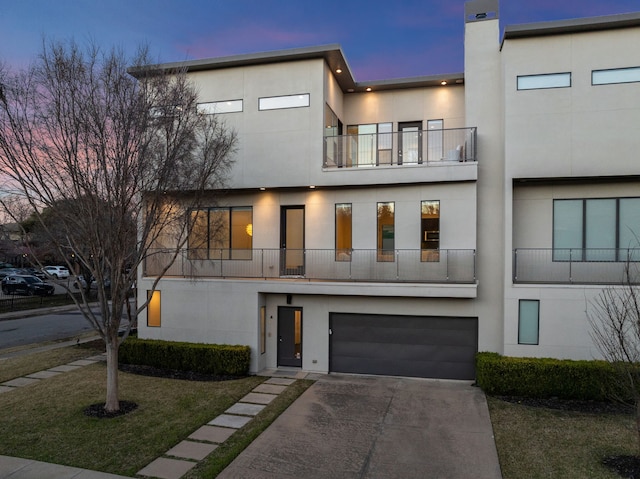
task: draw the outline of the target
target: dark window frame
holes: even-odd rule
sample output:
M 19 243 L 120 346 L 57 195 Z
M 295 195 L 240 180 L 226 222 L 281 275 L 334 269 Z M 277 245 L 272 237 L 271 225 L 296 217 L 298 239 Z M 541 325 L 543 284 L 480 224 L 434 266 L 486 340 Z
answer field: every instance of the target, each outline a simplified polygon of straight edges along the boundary
M 245 261 L 249 261 L 253 260 L 253 206 L 231 206 L 229 207 L 211 207 L 190 209 L 187 213 L 191 216 L 194 212 L 206 212 L 206 218 L 207 222 L 206 227 L 207 234 L 206 243 L 206 248 L 190 248 L 190 240 L 191 232 L 187 241 L 187 256 L 189 260 L 203 260 L 218 261 L 222 260 Z M 246 249 L 232 248 L 233 240 L 232 232 L 233 212 L 234 208 L 236 210 L 250 210 L 251 214 L 251 223 L 252 227 L 251 242 L 251 247 L 249 251 L 248 257 L 234 257 L 234 251 L 241 251 L 246 252 Z M 228 252 L 228 258 L 221 254 L 221 257 L 211 257 L 212 246 L 211 230 L 211 212 L 216 211 L 229 211 L 229 236 L 228 238 L 229 248 L 213 248 L 213 250 L 218 250 L 221 252 Z M 192 251 L 199 251 L 203 249 L 207 250 L 205 257 L 198 257 L 198 254 L 192 256 Z
M 554 198 L 552 204 L 552 261 L 555 262 L 621 262 L 630 261 L 635 262 L 639 260 L 628 259 L 628 256 L 622 256 L 622 252 L 629 249 L 625 247 L 621 247 L 620 242 L 620 200 L 624 200 L 633 199 L 640 200 L 640 196 L 634 196 L 630 197 L 604 197 L 582 198 Z M 599 200 L 615 200 L 615 248 L 616 252 L 615 259 L 610 260 L 596 259 L 591 260 L 586 258 L 587 230 L 587 201 L 597 201 Z M 574 258 L 571 253 L 567 259 L 557 259 L 556 254 L 556 250 L 565 250 L 569 248 L 556 247 L 555 227 L 556 223 L 556 202 L 562 202 L 564 201 L 580 201 L 582 204 L 582 222 L 581 241 L 580 254 L 578 258 Z
M 518 345 L 531 345 L 536 346 L 540 344 L 540 299 L 519 299 L 518 304 Z M 521 339 L 522 307 L 522 302 L 533 302 L 537 303 L 537 316 L 536 320 L 537 324 L 536 337 L 536 342 L 522 342 Z
M 519 91 L 543 90 L 552 89 L 572 88 L 572 72 L 558 72 L 550 73 L 538 74 L 516 75 L 516 90 Z M 569 84 L 564 86 L 554 86 L 530 88 L 520 88 L 519 83 L 519 79 L 522 78 L 543 77 L 548 76 L 555 76 L 558 75 L 569 75 Z

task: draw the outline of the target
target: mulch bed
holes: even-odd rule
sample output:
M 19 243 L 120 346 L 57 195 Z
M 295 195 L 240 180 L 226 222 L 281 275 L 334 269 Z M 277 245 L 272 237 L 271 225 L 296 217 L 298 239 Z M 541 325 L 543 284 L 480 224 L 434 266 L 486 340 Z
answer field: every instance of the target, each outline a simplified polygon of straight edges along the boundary
M 156 368 L 151 366 L 127 364 L 120 363 L 118 368 L 122 371 L 134 374 L 156 377 L 195 381 L 222 381 L 240 379 L 241 376 L 207 374 L 190 371 L 175 370 Z
M 640 479 L 640 456 L 633 456 L 623 455 L 621 456 L 612 456 L 606 457 L 601 461 L 604 466 L 614 471 L 623 478 L 632 479 Z
M 84 414 L 87 416 L 102 419 L 106 419 L 118 417 L 129 413 L 135 410 L 138 406 L 135 402 L 127 401 L 119 401 L 119 411 L 105 411 L 105 403 L 101 403 L 93 404 L 84 409 Z

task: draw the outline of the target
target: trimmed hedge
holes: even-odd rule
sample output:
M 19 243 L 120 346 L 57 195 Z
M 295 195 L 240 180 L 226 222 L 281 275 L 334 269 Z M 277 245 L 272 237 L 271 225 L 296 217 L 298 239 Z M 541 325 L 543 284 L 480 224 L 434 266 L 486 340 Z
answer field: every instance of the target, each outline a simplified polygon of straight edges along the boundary
M 487 394 L 536 398 L 546 398 L 555 397 L 563 399 L 604 401 L 619 396 L 614 390 L 616 383 L 615 379 L 619 372 L 612 364 L 601 360 L 563 360 L 548 358 L 527 358 L 507 357 L 491 352 L 481 352 L 476 355 L 476 382 Z
M 250 346 L 191 343 L 143 339 L 130 336 L 121 345 L 119 349 L 119 362 L 127 364 L 145 365 L 165 369 L 188 371 L 206 374 L 240 376 L 248 375 L 250 363 Z

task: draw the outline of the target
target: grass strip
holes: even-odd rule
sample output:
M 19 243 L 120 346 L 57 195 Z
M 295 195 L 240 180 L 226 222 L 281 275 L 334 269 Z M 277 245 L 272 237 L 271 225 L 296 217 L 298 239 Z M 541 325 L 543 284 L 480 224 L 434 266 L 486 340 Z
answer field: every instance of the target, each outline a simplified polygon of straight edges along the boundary
M 52 349 L 45 351 L 31 353 L 8 358 L 0 360 L 0 383 L 19 377 L 64 364 L 104 352 L 104 348 L 94 350 L 76 346 Z
M 634 435 L 634 419 L 632 415 L 612 414 L 597 414 L 563 411 L 527 406 L 505 402 L 493 397 L 487 397 L 500 462 L 504 479 L 541 479 L 546 478 L 581 479 L 617 479 L 621 477 L 604 467 L 600 462 L 607 455 L 637 454 L 637 440 Z
M 237 380 L 216 382 L 202 382 L 148 377 L 120 372 L 119 376 L 120 388 L 120 399 L 137 402 L 138 409 L 127 415 L 112 419 L 98 419 L 85 416 L 82 411 L 91 404 L 104 402 L 106 379 L 106 368 L 103 362 L 56 376 L 0 395 L 0 410 L 11 412 L 0 416 L 0 454 L 26 458 L 117 474 L 133 476 L 139 470 L 180 442 L 197 429 L 223 412 L 267 378 L 249 377 Z M 15 371 L 8 374 L 15 377 Z

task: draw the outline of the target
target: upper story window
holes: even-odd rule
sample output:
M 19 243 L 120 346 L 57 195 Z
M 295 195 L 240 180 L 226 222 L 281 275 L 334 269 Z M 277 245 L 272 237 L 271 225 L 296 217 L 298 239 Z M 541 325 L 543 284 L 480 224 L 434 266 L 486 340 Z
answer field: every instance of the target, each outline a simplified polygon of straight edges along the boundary
M 346 147 L 347 151 L 346 166 L 374 166 L 384 164 L 391 164 L 392 160 L 393 135 L 392 130 L 392 123 L 376 123 L 372 124 L 351 125 L 347 126 L 347 134 Z
M 440 237 L 440 200 L 426 200 L 421 202 L 421 261 L 439 261 Z
M 379 202 L 377 205 L 377 260 L 383 262 L 393 262 L 395 257 L 395 206 L 394 202 Z
M 349 203 L 341 203 L 335 205 L 335 243 L 336 261 L 350 261 L 352 252 L 352 205 Z
M 640 82 L 640 67 L 633 67 L 629 68 L 625 68 L 601 70 L 592 70 L 592 85 L 599 85 L 612 84 L 625 83 Z
M 630 248 L 640 248 L 638 242 L 640 227 L 640 198 L 599 198 L 595 199 L 571 199 L 553 200 L 553 261 L 627 261 Z
M 208 208 L 191 211 L 192 228 L 188 240 L 188 251 L 189 259 L 251 259 L 253 228 L 251 207 L 228 207 L 224 208 Z
M 310 105 L 310 94 L 304 92 L 304 94 L 270 97 L 265 97 L 259 98 L 259 110 L 261 111 L 265 110 L 282 109 L 292 108 L 309 107 Z
M 239 100 L 232 100 L 211 102 L 203 103 L 198 103 L 197 108 L 198 112 L 202 114 L 216 114 L 238 112 L 243 112 L 243 100 Z
M 542 74 L 517 76 L 517 90 L 547 89 L 556 88 L 565 88 L 571 86 L 571 72 L 566 72 L 562 73 Z

